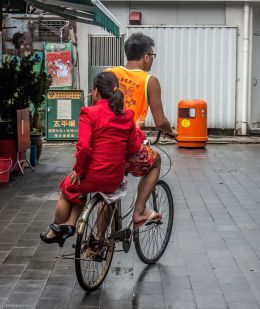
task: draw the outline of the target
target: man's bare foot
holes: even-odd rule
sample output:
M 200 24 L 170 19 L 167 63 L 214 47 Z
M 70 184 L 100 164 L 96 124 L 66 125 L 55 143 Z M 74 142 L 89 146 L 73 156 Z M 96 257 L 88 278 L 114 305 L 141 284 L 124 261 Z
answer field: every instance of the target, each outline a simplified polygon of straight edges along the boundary
M 150 209 L 145 209 L 142 213 L 134 212 L 133 217 L 134 227 L 139 227 L 148 223 L 152 221 L 160 220 L 162 219 L 162 215 L 161 214 L 154 211 Z

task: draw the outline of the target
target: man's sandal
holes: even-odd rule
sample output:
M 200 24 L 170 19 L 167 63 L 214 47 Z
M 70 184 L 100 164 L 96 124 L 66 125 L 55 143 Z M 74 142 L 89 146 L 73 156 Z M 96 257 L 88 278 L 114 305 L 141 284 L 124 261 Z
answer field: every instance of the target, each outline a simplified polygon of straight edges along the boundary
M 153 210 L 150 215 L 148 219 L 144 220 L 141 221 L 137 223 L 133 223 L 133 227 L 136 228 L 141 228 L 141 227 L 149 225 L 153 223 L 159 223 L 161 221 L 162 217 L 160 214 Z

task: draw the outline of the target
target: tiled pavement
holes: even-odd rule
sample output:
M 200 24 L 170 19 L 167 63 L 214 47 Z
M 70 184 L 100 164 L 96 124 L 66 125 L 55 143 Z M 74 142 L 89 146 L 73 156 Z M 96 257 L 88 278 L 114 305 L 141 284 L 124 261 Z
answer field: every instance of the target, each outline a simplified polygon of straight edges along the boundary
M 0 187 L 0 308 L 42 308 L 133 309 L 151 309 L 155 308 L 180 309 L 251 309 L 260 308 L 260 145 L 208 145 L 207 149 L 196 150 L 180 149 L 172 145 L 162 146 L 174 160 L 174 169 L 165 178 L 173 191 L 175 206 L 175 219 L 172 237 L 166 252 L 158 264 L 148 268 L 139 261 L 133 247 L 128 254 L 116 253 L 113 264 L 104 285 L 96 292 L 88 294 L 81 290 L 76 281 L 73 260 L 54 259 L 60 249 L 55 245 L 48 245 L 40 242 L 39 235 L 52 219 L 55 201 L 58 194 L 57 183 L 70 169 L 73 158 L 73 145 L 68 144 L 62 145 L 45 145 L 40 163 L 32 174 L 28 169 L 25 176 L 11 179 L 10 185 Z M 68 241 L 62 252 L 70 252 L 73 239 Z M 163 158 L 163 170 L 167 169 L 168 161 Z M 132 185 L 137 182 L 130 179 Z M 132 194 L 130 188 L 129 200 Z

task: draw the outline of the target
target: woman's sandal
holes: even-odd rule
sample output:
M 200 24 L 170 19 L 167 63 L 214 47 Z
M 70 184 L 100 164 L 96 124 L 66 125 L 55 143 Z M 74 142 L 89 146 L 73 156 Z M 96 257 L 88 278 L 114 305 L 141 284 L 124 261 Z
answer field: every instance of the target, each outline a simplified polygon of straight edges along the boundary
M 60 247 L 63 247 L 64 243 L 67 238 L 72 236 L 74 235 L 76 230 L 75 226 L 67 225 L 59 225 L 55 223 L 51 223 L 53 224 L 50 224 L 50 228 L 56 235 L 56 236 L 51 238 L 47 237 L 49 231 L 45 232 L 46 233 L 41 233 L 40 237 L 44 242 L 49 244 L 52 243 L 58 243 Z
M 48 231 L 40 234 L 40 237 L 42 241 L 48 244 L 54 243 L 58 243 L 60 247 L 63 247 L 64 241 L 65 240 L 61 237 L 62 236 L 55 233 L 57 235 L 54 237 L 46 237 L 48 236 L 49 230 Z
M 76 227 L 71 225 L 60 225 L 55 223 L 51 223 L 50 226 L 51 230 L 57 234 L 57 235 L 61 235 L 64 239 L 64 240 L 74 235 L 76 230 Z

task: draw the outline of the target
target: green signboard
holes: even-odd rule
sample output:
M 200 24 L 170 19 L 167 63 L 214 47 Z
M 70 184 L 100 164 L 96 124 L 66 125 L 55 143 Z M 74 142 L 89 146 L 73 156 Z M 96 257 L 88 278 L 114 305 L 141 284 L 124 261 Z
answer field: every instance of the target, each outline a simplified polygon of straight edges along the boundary
M 80 109 L 83 105 L 84 99 L 83 91 L 79 90 L 54 90 L 48 92 L 47 97 L 46 122 L 46 140 L 77 140 L 78 136 L 78 121 Z

